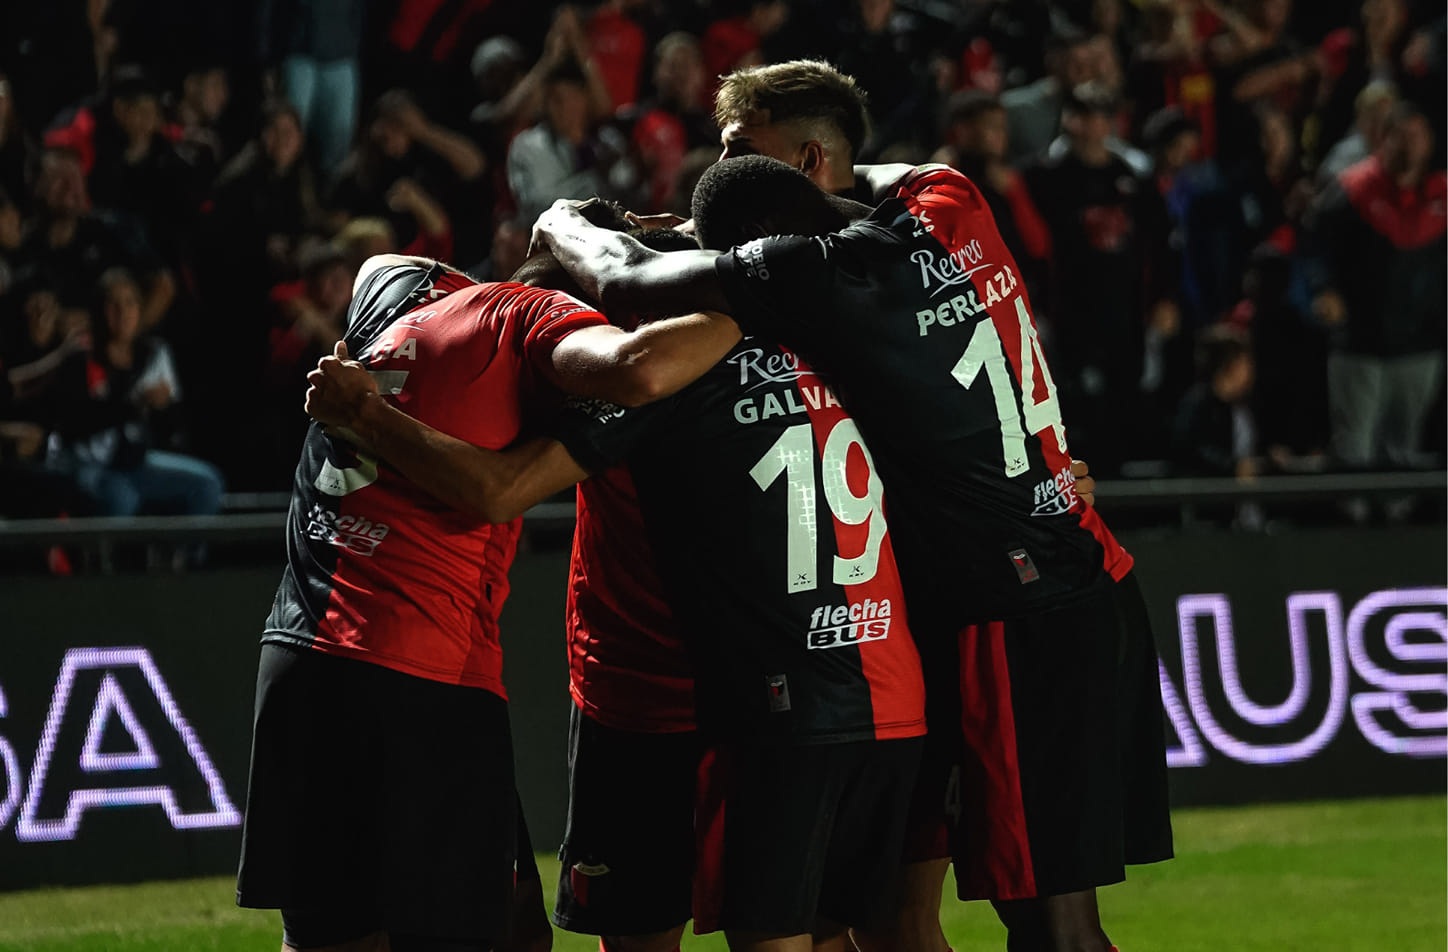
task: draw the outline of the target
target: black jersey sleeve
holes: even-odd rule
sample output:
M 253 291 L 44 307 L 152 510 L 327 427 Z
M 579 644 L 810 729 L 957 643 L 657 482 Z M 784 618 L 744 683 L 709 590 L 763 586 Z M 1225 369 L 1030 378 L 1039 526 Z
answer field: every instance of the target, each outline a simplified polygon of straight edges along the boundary
M 826 240 L 799 236 L 783 236 L 759 239 L 732 249 L 716 258 L 716 272 L 730 307 L 730 313 L 746 336 L 759 336 L 793 347 L 800 347 L 822 330 L 821 323 L 827 319 L 828 309 L 819 307 L 821 292 L 834 278 L 834 267 Z
M 596 473 L 618 464 L 652 434 L 665 428 L 675 412 L 676 397 L 628 410 L 603 400 L 574 397 L 569 399 L 547 427 L 547 435 L 561 443 L 577 463 L 591 473 Z

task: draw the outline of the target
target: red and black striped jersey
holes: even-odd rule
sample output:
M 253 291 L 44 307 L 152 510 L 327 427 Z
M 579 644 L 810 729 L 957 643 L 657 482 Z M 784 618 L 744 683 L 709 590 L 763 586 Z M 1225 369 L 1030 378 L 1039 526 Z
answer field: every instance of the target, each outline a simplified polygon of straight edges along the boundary
M 620 463 L 579 483 L 576 494 L 576 517 L 567 590 L 566 629 L 570 693 L 577 707 L 594 721 L 615 729 L 646 733 L 677 733 L 696 729 L 693 669 L 675 613 L 664 596 L 654 549 L 645 527 L 630 467 Z
M 694 673 L 698 727 L 710 735 L 792 744 L 917 736 L 924 732 L 923 676 L 906 616 L 881 485 L 860 434 L 833 394 L 795 355 L 772 344 L 746 339 L 699 380 L 670 399 L 632 410 L 582 400 L 571 404 L 553 432 L 582 466 L 622 486 L 614 468 L 623 462 L 646 546 L 636 548 L 654 558 L 611 567 L 630 582 L 656 574 Z M 582 687 L 591 702 L 606 703 L 617 696 L 617 684 L 602 683 L 596 676 Z M 600 518 L 593 502 L 625 508 L 630 502 L 621 493 L 589 500 L 589 518 Z M 585 613 L 571 620 L 575 648 L 595 621 Z M 627 517 L 613 512 L 613 524 L 627 525 Z M 634 646 L 653 633 L 633 633 Z M 630 597 L 627 590 L 609 599 L 615 603 Z M 664 684 L 666 700 L 678 685 Z
M 953 631 L 966 621 L 1011 618 L 1079 597 L 1108 576 L 1120 578 L 1131 568 L 1131 558 L 1075 491 L 1066 436 L 1054 386 L 1019 269 L 1003 242 L 985 198 L 967 178 L 947 166 L 929 166 L 911 172 L 867 218 L 825 238 L 781 237 L 753 241 L 719 257 L 716 268 L 735 317 L 746 331 L 796 349 L 829 381 L 869 442 L 891 501 L 891 525 L 918 629 L 928 616 Z
M 483 688 L 504 696 L 498 619 L 505 597 L 521 519 L 496 527 L 447 507 L 392 470 L 312 424 L 295 475 L 287 526 L 287 562 L 263 638 L 369 662 L 432 680 Z M 556 406 L 543 373 L 559 340 L 576 329 L 606 322 L 598 312 L 563 294 L 510 283 L 479 283 L 439 266 L 431 268 L 384 267 L 366 280 L 349 308 L 348 349 L 369 367 L 383 396 L 419 420 L 476 445 L 498 450 L 515 440 L 529 411 Z

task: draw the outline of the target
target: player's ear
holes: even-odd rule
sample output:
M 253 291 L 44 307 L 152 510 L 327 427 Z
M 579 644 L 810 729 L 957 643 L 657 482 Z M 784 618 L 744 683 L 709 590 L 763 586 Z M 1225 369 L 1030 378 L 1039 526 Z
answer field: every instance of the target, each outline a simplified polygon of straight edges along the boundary
M 809 177 L 818 181 L 818 177 L 824 174 L 826 163 L 826 154 L 823 144 L 817 140 L 811 139 L 802 144 L 800 151 L 800 169 Z

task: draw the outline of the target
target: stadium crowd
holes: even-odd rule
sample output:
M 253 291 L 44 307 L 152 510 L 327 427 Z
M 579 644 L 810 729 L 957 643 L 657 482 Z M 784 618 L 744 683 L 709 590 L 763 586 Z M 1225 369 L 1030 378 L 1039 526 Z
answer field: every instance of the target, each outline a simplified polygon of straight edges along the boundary
M 507 279 L 524 259 L 533 219 L 557 197 L 606 196 L 637 212 L 687 215 L 693 183 L 721 152 L 712 106 L 717 77 L 741 66 L 817 56 L 855 77 L 869 95 L 871 126 L 858 162 L 949 162 L 983 187 L 1031 290 L 1077 454 L 1102 478 L 1152 472 L 1210 475 L 1435 467 L 1444 451 L 1442 366 L 1445 335 L 1444 159 L 1445 17 L 1441 5 L 1411 0 L 1294 3 L 1290 0 L 857 0 L 615 0 L 575 5 L 504 0 L 219 0 L 209 3 L 75 1 L 7 7 L 0 17 L 0 443 L 2 516 L 217 512 L 225 492 L 286 490 L 305 429 L 305 375 L 339 338 L 357 267 L 370 255 L 393 250 L 450 261 L 479 279 Z

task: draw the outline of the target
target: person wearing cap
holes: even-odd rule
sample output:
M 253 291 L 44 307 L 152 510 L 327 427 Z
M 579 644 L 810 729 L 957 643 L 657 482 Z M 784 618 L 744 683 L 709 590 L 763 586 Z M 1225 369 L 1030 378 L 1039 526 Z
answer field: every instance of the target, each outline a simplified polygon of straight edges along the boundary
M 1048 317 L 1051 355 L 1059 367 L 1057 380 L 1067 404 L 1078 407 L 1073 433 L 1099 473 L 1117 473 L 1128 459 L 1156 458 L 1158 449 L 1143 442 L 1141 385 L 1147 324 L 1165 334 L 1174 331 L 1179 319 L 1174 299 L 1165 210 L 1156 189 L 1109 146 L 1119 103 L 1113 91 L 1094 80 L 1071 88 L 1063 104 L 1062 127 L 1068 147 L 1064 154 L 1046 157 L 1026 169 L 1027 184 L 1052 233 L 1052 261 L 1042 309 Z

